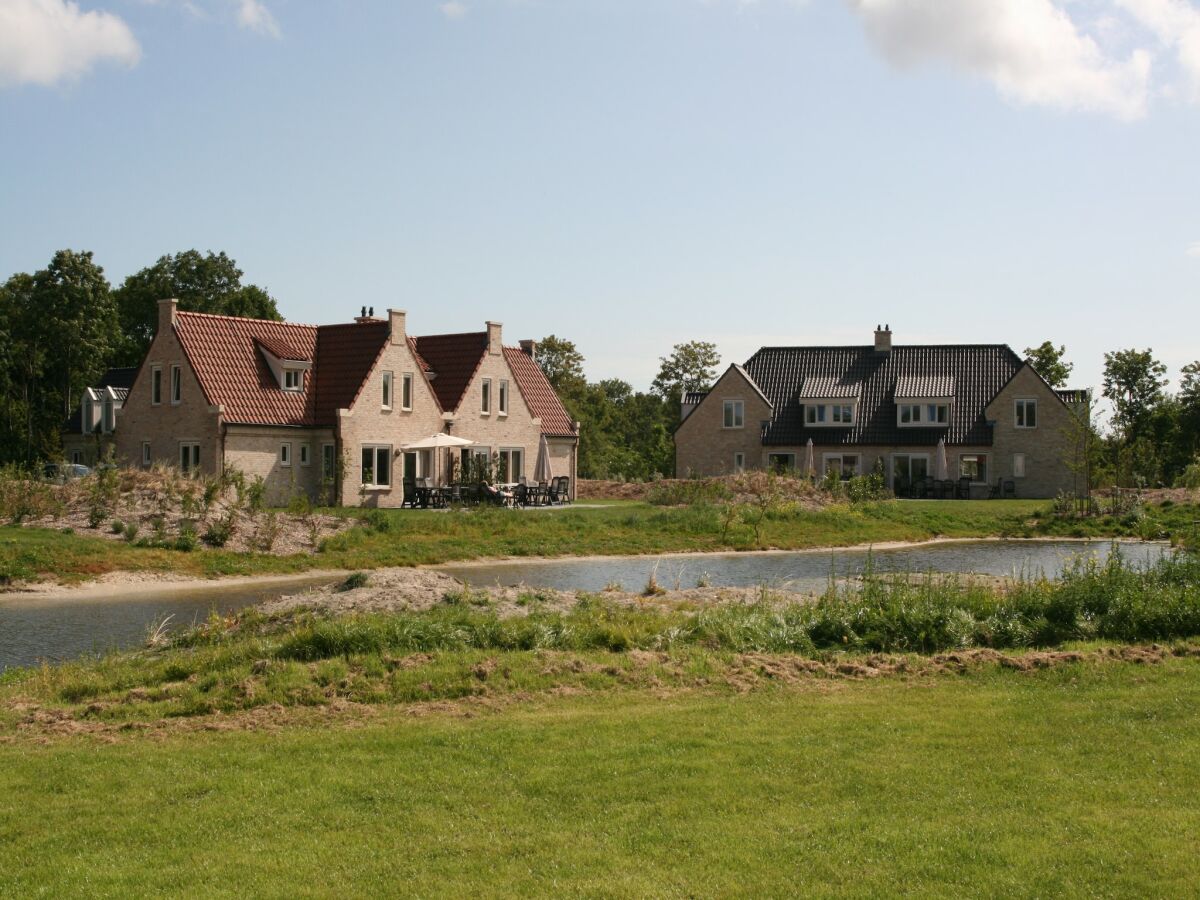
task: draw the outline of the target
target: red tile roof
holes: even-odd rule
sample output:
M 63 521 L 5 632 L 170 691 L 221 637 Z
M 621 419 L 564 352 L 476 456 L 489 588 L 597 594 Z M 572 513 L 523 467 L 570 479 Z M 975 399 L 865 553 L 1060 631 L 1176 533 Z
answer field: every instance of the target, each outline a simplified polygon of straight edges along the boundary
M 301 361 L 312 361 L 312 356 L 305 355 L 305 351 L 273 337 L 257 336 L 253 340 L 279 360 Z
M 210 404 L 224 406 L 226 420 L 231 422 L 291 425 L 310 425 L 313 420 L 313 373 L 306 375 L 303 391 L 283 391 L 256 345 L 256 340 L 280 345 L 305 354 L 301 359 L 312 359 L 316 349 L 318 330 L 316 326 L 179 311 L 175 323 L 176 334 Z
M 532 415 L 541 419 L 541 433 L 551 436 L 575 436 L 573 422 L 547 378 L 532 357 L 520 348 L 504 347 L 504 353 L 522 396 Z
M 452 411 L 457 409 L 464 393 L 480 364 L 487 349 L 488 337 L 486 331 L 469 333 L 426 336 L 417 336 L 416 343 L 420 357 L 428 364 L 435 376 L 432 381 L 432 387 L 443 409 Z

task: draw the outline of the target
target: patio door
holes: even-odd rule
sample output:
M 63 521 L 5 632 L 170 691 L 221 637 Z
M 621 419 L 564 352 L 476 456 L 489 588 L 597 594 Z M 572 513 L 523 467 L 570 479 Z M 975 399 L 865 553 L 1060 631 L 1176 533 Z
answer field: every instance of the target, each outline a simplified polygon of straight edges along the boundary
M 893 454 L 892 459 L 892 484 L 893 492 L 899 495 L 907 494 L 910 486 L 915 482 L 929 476 L 929 454 Z

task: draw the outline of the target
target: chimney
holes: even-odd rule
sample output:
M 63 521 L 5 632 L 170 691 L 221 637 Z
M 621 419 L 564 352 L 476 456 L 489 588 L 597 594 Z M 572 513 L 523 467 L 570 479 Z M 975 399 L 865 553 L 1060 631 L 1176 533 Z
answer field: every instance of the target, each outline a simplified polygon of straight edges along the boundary
M 405 343 L 406 339 L 406 310 L 388 309 L 390 340 L 393 345 Z
M 492 355 L 500 355 L 502 352 L 502 323 L 490 321 L 486 322 L 487 328 L 488 353 Z
M 889 353 L 892 348 L 892 333 L 890 329 L 890 325 L 886 325 L 881 329 L 877 324 L 875 332 L 874 347 L 876 352 Z
M 171 298 L 169 299 L 162 299 L 158 301 L 158 320 L 157 333 L 162 334 L 170 331 L 175 323 L 177 307 L 178 303 L 177 299 Z
M 532 358 L 536 358 L 536 352 L 538 344 L 535 340 L 521 340 L 519 343 L 522 351 Z

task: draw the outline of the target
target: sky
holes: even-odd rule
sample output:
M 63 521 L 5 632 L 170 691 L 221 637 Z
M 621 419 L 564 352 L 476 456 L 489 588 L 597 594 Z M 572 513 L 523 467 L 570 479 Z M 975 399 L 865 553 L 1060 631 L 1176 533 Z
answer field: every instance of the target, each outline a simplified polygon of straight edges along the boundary
M 347 321 L 363 306 L 406 308 L 413 334 L 479 330 L 487 319 L 503 321 L 506 343 L 553 334 L 575 341 L 591 379 L 618 377 L 644 390 L 675 342 L 713 340 L 725 364 L 744 361 L 761 345 L 870 343 L 875 324 L 890 323 L 896 342 L 1008 343 L 1018 351 L 1047 339 L 1066 344 L 1076 386 L 1099 386 L 1105 350 L 1150 347 L 1171 371 L 1200 355 L 1200 3 L 1189 0 L 402 0 L 0 0 L 0 276 L 44 267 L 56 249 L 92 250 L 114 284 L 163 255 L 191 248 L 227 251 L 292 321 Z

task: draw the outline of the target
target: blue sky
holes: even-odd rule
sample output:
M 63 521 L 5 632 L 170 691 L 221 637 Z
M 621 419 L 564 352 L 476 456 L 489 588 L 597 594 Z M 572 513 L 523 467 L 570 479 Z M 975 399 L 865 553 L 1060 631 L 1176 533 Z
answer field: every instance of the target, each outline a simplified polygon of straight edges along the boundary
M 1098 384 L 1105 349 L 1149 346 L 1173 369 L 1200 356 L 1200 8 L 1186 0 L 965 0 L 951 11 L 937 0 L 461 0 L 457 2 L 342 0 L 102 0 L 0 0 L 0 275 L 42 267 L 58 247 L 93 250 L 114 284 L 168 251 L 223 248 L 299 322 L 346 321 L 363 305 L 406 307 L 414 333 L 471 330 L 499 318 L 509 342 L 556 333 L 578 343 L 592 378 L 621 377 L 644 389 L 673 342 L 715 340 L 726 362 L 741 362 L 762 344 L 869 342 L 875 323 L 890 322 L 897 341 L 1007 342 L 1018 350 L 1048 338 L 1067 344 L 1079 385 Z

